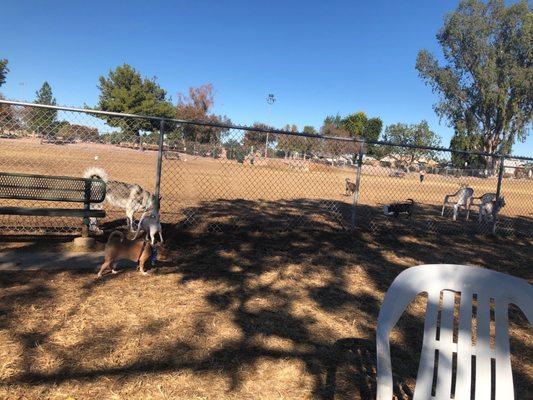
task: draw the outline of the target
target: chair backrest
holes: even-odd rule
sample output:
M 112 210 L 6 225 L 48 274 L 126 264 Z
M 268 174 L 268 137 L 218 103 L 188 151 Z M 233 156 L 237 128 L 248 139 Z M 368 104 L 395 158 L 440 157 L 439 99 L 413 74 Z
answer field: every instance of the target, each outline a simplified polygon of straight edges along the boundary
M 392 399 L 393 387 L 389 340 L 390 332 L 409 303 L 420 293 L 427 292 L 428 298 L 425 318 L 423 342 L 415 390 L 414 399 L 452 399 L 452 378 L 455 382 L 454 398 L 470 400 L 472 388 L 475 392 L 475 399 L 513 400 L 514 394 L 510 358 L 508 328 L 508 307 L 511 302 L 523 311 L 530 324 L 533 320 L 533 287 L 524 280 L 494 271 L 477 267 L 444 264 L 440 265 L 423 265 L 406 269 L 393 281 L 386 295 L 378 317 L 377 336 L 377 400 Z M 475 364 L 475 377 L 472 376 L 472 369 Z M 495 397 L 490 396 L 495 388 Z
M 486 193 L 482 195 L 480 199 L 482 204 L 489 203 L 495 201 L 497 196 L 496 197 L 496 193 Z
M 466 205 L 469 198 L 473 196 L 474 190 L 471 188 L 467 187 L 465 188 L 461 188 L 457 193 L 457 204 L 464 205 Z

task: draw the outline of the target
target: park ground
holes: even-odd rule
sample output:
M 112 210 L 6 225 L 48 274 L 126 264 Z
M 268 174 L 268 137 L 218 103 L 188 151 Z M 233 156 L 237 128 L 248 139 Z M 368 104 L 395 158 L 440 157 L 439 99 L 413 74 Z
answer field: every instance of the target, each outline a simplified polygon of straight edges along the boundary
M 166 227 L 174 258 L 154 275 L 142 276 L 132 268 L 96 281 L 94 271 L 78 270 L 0 273 L 0 399 L 90 399 L 369 399 L 375 394 L 375 331 L 378 312 L 387 288 L 399 273 L 410 266 L 427 263 L 449 263 L 472 264 L 531 280 L 532 241 L 524 239 L 447 236 L 419 237 L 398 235 L 376 236 L 363 233 L 344 233 L 316 224 L 314 229 L 272 234 L 252 230 L 240 233 L 171 231 L 172 227 Z M 412 393 L 418 363 L 425 303 L 422 295 L 408 308 L 392 335 L 393 370 L 398 398 L 409 398 Z M 517 398 L 525 398 L 533 389 L 533 340 L 524 315 L 512 306 L 510 313 L 512 363 Z M 29 251 L 40 244 L 31 243 L 20 251 Z
M 531 236 L 497 238 L 463 229 L 453 234 L 425 230 L 426 224 L 403 225 L 402 231 L 377 219 L 377 230 L 344 231 L 338 221 L 348 221 L 352 198 L 344 195 L 344 178 L 354 176 L 354 170 L 329 168 L 306 171 L 287 167 L 283 162 L 261 165 L 247 165 L 186 155 L 180 160 L 164 160 L 162 182 L 164 234 L 173 259 L 152 276 L 142 276 L 131 268 L 97 281 L 93 270 L 81 269 L 0 272 L 0 398 L 15 399 L 203 399 L 369 399 L 375 393 L 375 333 L 377 317 L 386 290 L 401 271 L 413 265 L 429 263 L 471 264 L 504 272 L 531 281 L 532 242 Z M 80 176 L 89 165 L 105 167 L 112 178 L 153 188 L 156 154 L 97 144 L 43 145 L 32 139 L 0 140 L 0 171 Z M 410 197 L 422 206 L 425 221 L 451 224 L 449 216 L 439 219 L 443 196 L 456 190 L 462 179 L 428 174 L 422 185 L 414 175 L 402 179 L 389 177 L 385 170 L 367 168 L 363 172 L 358 219 L 380 213 L 381 204 Z M 393 368 L 398 398 L 409 398 L 415 383 L 425 304 L 422 294 L 407 310 L 392 335 Z M 516 398 L 526 398 L 533 390 L 532 343 L 530 329 L 521 311 L 510 308 L 511 346 Z M 530 230 L 532 181 L 508 179 L 502 185 L 507 203 L 504 213 L 513 223 Z M 38 238 L 22 247 L 20 251 L 62 250 L 62 245 Z M 477 194 L 494 191 L 495 179 L 466 178 Z M 26 228 L 54 224 L 60 228 L 79 221 L 25 219 Z M 107 233 L 123 222 L 123 212 L 109 212 L 110 218 L 102 221 Z M 13 237 L 3 237 L 0 249 L 17 247 Z M 1 225 L 22 226 L 11 217 L 1 219 Z M 476 225 L 461 218 L 453 226 Z

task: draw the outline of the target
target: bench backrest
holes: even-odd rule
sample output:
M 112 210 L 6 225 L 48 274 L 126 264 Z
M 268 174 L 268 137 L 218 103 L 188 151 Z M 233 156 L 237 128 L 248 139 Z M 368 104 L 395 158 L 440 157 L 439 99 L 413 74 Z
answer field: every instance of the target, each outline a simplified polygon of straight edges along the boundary
M 100 203 L 105 199 L 106 189 L 106 185 L 104 181 L 99 179 L 89 179 L 72 177 L 11 173 L 0 172 L 0 198 L 7 199 L 69 202 L 92 203 Z

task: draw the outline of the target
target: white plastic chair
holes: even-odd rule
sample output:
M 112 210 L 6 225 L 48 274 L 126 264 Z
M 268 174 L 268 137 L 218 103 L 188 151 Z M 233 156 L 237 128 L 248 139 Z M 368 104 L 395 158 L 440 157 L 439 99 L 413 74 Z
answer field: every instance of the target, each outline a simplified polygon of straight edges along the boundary
M 471 187 L 463 187 L 456 192 L 457 193 L 447 195 L 445 196 L 441 213 L 441 216 L 444 216 L 445 207 L 450 205 L 453 209 L 453 220 L 455 221 L 457 218 L 459 209 L 462 207 L 467 211 L 467 220 L 469 214 L 468 210 L 470 203 L 470 198 L 473 197 L 474 191 Z
M 426 292 L 428 296 L 422 349 L 413 400 L 450 399 L 452 387 L 452 358 L 456 357 L 456 373 L 455 400 L 471 400 L 472 370 L 472 356 L 475 356 L 475 400 L 491 399 L 491 382 L 495 382 L 495 400 L 513 400 L 514 395 L 509 346 L 508 325 L 508 307 L 511 302 L 523 311 L 531 325 L 533 318 L 533 287 L 524 280 L 501 273 L 482 268 L 459 265 L 422 265 L 404 270 L 393 282 L 386 295 L 378 317 L 377 336 L 377 400 L 391 400 L 393 393 L 393 383 L 390 354 L 389 335 L 407 306 L 419 293 Z M 494 349 L 490 344 L 490 305 L 492 301 L 494 309 L 495 327 Z M 454 343 L 454 314 L 456 293 L 460 293 L 458 320 L 456 319 L 457 337 Z M 477 296 L 477 313 L 473 317 L 473 296 Z M 477 335 L 473 335 L 472 320 L 477 318 Z M 491 376 L 491 361 L 495 359 L 495 377 Z M 432 395 L 434 373 L 436 377 L 435 395 Z M 438 365 L 434 368 L 436 354 L 438 354 Z M 476 336 L 476 345 L 471 341 Z

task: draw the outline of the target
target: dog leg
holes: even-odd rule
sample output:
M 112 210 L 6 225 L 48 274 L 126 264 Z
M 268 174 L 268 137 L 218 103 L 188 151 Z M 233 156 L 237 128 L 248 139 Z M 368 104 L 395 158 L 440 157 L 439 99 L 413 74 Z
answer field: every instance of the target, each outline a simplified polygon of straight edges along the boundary
M 154 246 L 155 242 L 155 236 L 156 232 L 153 226 L 151 226 L 150 229 L 150 241 L 152 246 Z
M 158 232 L 161 243 L 163 243 L 163 240 L 162 231 L 160 228 Z
M 105 260 L 100 269 L 97 275 L 97 278 L 101 278 L 104 272 L 111 266 L 111 262 L 107 260 Z
M 149 273 L 145 270 L 145 266 L 146 262 L 150 259 L 151 253 L 151 248 L 150 246 L 146 246 L 140 257 L 139 262 L 139 268 L 142 275 L 148 275 Z
M 112 274 L 117 274 L 119 271 L 116 270 L 117 263 L 113 263 L 112 268 L 111 270 Z
M 131 232 L 134 232 L 133 223 L 134 211 L 132 207 L 128 204 L 127 208 L 126 209 L 126 213 L 128 221 L 128 227 Z

